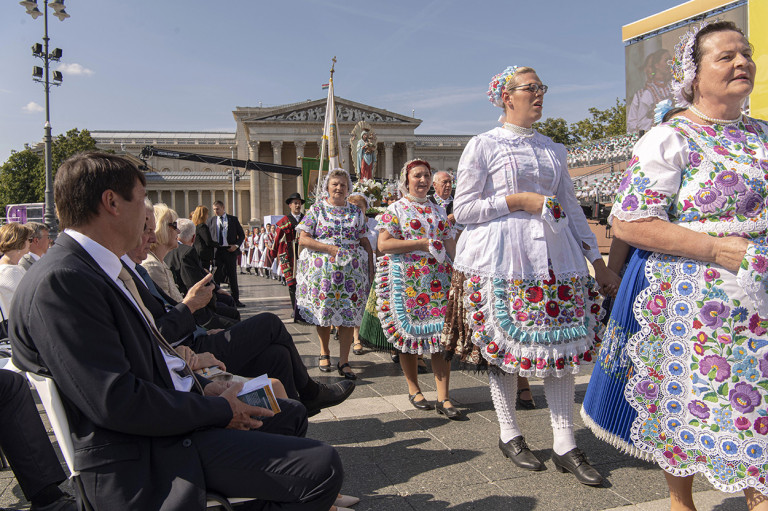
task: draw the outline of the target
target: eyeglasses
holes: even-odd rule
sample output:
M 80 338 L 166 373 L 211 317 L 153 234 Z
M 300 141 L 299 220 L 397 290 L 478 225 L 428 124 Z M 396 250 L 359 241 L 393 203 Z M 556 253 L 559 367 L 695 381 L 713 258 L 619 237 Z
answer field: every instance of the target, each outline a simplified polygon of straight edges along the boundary
M 540 90 L 543 95 L 548 91 L 548 85 L 540 85 L 536 83 L 530 83 L 513 87 L 509 90 L 525 90 L 534 94 L 537 94 Z
M 177 223 L 178 222 L 170 222 L 169 221 L 168 226 L 176 230 L 178 230 Z

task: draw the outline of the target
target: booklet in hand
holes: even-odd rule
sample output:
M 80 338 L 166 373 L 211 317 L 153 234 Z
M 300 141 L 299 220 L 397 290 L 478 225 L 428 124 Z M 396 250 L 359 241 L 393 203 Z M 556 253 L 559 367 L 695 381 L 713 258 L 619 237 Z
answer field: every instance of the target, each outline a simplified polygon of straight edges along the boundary
M 267 374 L 263 375 L 245 382 L 242 389 L 238 395 L 239 399 L 249 405 L 270 409 L 275 413 L 279 413 L 281 411 L 273 392 L 272 386 Z

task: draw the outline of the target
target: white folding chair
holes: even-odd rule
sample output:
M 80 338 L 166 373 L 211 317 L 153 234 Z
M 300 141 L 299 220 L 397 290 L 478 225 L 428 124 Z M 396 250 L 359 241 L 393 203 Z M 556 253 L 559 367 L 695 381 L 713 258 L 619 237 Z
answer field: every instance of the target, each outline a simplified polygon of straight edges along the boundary
M 26 373 L 29 380 L 35 388 L 40 398 L 54 432 L 56 438 L 70 472 L 70 478 L 74 481 L 86 511 L 93 511 L 93 508 L 87 500 L 78 472 L 74 468 L 74 450 L 67 418 L 56 385 L 51 378 L 32 373 Z M 234 511 L 231 505 L 256 500 L 252 498 L 228 498 L 210 491 L 207 495 L 207 508 L 221 507 L 226 511 Z

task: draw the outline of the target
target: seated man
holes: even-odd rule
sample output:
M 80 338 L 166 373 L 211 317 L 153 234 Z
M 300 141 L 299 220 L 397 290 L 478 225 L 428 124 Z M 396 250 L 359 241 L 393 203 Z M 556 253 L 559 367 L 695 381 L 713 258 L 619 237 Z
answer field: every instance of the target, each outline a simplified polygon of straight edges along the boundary
M 78 511 L 75 500 L 61 491 L 58 487 L 66 478 L 56 454 L 50 442 L 29 389 L 28 381 L 23 376 L 7 370 L 0 370 L 0 445 L 12 468 L 24 495 L 31 504 L 30 511 Z
M 165 257 L 164 262 L 170 269 L 177 287 L 182 295 L 186 294 L 189 288 L 204 278 L 208 273 L 203 267 L 196 250 L 194 249 L 195 231 L 196 227 L 190 219 L 180 218 L 176 221 L 179 232 L 179 245 L 175 250 L 171 250 Z M 216 286 L 209 307 L 218 314 L 237 320 L 241 319 L 233 300 L 230 295 L 220 287 Z M 225 304 L 226 299 L 231 305 Z
M 10 327 L 15 365 L 27 371 L 51 375 L 60 391 L 72 433 L 75 468 L 80 471 L 86 496 L 96 509 L 145 510 L 205 509 L 206 491 L 259 499 L 258 508 L 327 511 L 336 500 L 343 478 L 342 464 L 334 448 L 318 441 L 303 438 L 307 425 L 305 407 L 293 400 L 280 400 L 281 412 L 273 416 L 272 411 L 247 405 L 236 397 L 243 384 L 212 383 L 195 377 L 158 331 L 128 270 L 121 264 L 120 257 L 139 243 L 146 219 L 144 176 L 131 161 L 105 153 L 80 153 L 63 162 L 56 175 L 54 191 L 61 226 L 66 228 L 48 255 L 33 265 L 22 282 L 13 301 Z
M 134 278 L 140 291 L 146 294 L 144 303 L 154 318 L 161 333 L 173 346 L 182 343 L 197 353 L 209 352 L 225 364 L 229 372 L 247 377 L 255 377 L 265 373 L 280 380 L 290 398 L 299 400 L 306 406 L 309 417 L 315 415 L 323 408 L 334 406 L 345 400 L 355 388 L 354 381 L 343 380 L 332 385 L 319 384 L 310 378 L 290 335 L 281 320 L 275 314 L 265 313 L 249 318 L 226 330 L 207 333 L 196 332 L 193 314 L 197 308 L 204 306 L 209 299 L 213 288 L 210 274 L 190 287 L 182 303 L 174 304 L 169 297 L 153 297 L 158 291 L 146 272 L 138 263 L 146 257 L 150 244 L 154 243 L 155 220 L 151 204 L 147 204 L 144 232 L 140 243 L 123 257 L 123 261 L 136 272 Z

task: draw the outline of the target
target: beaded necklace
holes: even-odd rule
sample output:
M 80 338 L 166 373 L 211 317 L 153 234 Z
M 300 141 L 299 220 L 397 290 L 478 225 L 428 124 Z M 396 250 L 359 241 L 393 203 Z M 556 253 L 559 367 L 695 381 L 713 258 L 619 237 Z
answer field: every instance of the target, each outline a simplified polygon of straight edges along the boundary
M 704 114 L 694 106 L 690 105 L 688 108 L 692 113 L 701 119 L 709 123 L 726 125 L 730 124 L 734 124 L 738 122 L 742 119 L 743 114 L 741 114 L 736 118 L 731 120 L 725 119 L 721 119 L 709 117 Z
M 520 126 L 507 122 L 503 123 L 503 128 L 504 128 L 519 136 L 524 137 L 531 137 L 535 134 L 535 130 L 532 128 L 528 128 Z

